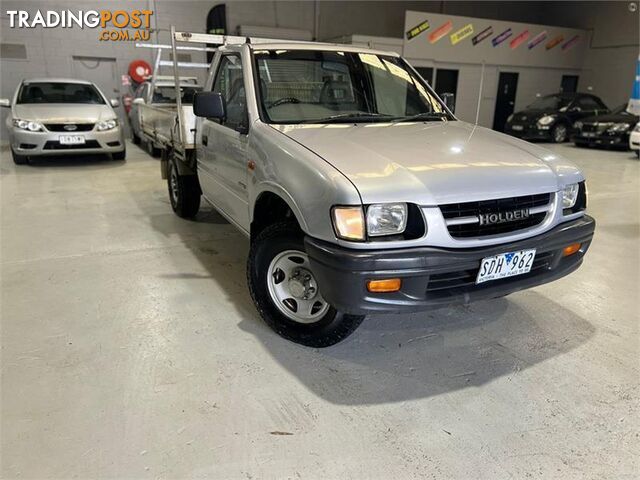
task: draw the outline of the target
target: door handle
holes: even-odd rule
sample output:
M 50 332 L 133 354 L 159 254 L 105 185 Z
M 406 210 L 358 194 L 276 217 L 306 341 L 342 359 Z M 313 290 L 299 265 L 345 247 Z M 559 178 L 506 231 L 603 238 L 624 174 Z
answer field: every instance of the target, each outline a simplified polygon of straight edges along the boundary
M 202 138 L 202 144 L 205 146 L 209 145 L 208 144 L 208 137 L 203 135 Z

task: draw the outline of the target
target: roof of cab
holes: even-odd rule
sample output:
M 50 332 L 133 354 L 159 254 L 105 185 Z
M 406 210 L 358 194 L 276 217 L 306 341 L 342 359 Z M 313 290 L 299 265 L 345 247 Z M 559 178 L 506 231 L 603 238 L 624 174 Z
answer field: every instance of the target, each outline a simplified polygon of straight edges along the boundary
M 93 84 L 91 82 L 84 80 L 65 78 L 56 78 L 39 77 L 35 78 L 23 79 L 22 83 L 26 84 L 31 83 L 66 83 L 87 84 Z
M 231 51 L 239 50 L 246 45 L 254 51 L 265 50 L 316 50 L 327 51 L 344 52 L 361 53 L 399 57 L 400 56 L 397 52 L 379 50 L 373 49 L 363 46 L 343 44 L 323 43 L 315 42 L 288 42 L 279 42 L 276 40 L 272 41 L 257 41 L 253 43 L 228 43 L 219 48 L 225 51 L 233 50 Z

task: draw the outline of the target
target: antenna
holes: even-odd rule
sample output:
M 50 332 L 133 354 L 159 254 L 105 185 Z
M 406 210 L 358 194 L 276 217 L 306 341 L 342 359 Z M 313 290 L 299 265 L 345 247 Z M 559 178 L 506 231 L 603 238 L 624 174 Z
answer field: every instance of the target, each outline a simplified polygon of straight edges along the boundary
M 485 62 L 483 59 L 481 71 L 481 76 L 479 88 L 477 107 L 475 123 L 476 126 L 478 123 L 480 110 L 482 95 L 485 66 Z

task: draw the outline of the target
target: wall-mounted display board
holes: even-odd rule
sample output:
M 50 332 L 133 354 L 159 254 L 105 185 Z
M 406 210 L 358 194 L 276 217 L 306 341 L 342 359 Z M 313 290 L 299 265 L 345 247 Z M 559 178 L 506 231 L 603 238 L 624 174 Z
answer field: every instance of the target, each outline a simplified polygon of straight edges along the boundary
M 589 40 L 587 31 L 582 30 L 513 22 L 421 12 L 407 11 L 405 15 L 404 56 L 410 59 L 427 59 L 443 62 L 507 65 L 571 68 L 581 68 L 585 51 Z

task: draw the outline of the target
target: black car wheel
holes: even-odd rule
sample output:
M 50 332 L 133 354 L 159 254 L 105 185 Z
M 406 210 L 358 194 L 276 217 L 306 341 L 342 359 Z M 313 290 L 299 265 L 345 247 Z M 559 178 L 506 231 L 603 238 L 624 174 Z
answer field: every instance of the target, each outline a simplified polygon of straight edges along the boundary
M 331 346 L 347 338 L 363 322 L 364 316 L 348 314 L 338 311 L 322 297 L 305 251 L 300 229 L 293 223 L 280 221 L 263 229 L 252 242 L 247 265 L 247 276 L 250 292 L 257 309 L 264 321 L 279 335 L 298 344 L 319 348 Z
M 551 132 L 552 136 L 553 143 L 562 143 L 566 141 L 568 133 L 568 130 L 566 125 L 562 123 L 558 123 L 553 127 Z
M 169 169 L 167 182 L 170 201 L 173 211 L 179 216 L 183 218 L 193 218 L 197 214 L 200 205 L 201 195 L 198 179 L 196 175 L 180 175 L 175 159 L 171 159 L 169 163 Z
M 16 165 L 21 165 L 28 164 L 29 162 L 29 157 L 25 155 L 21 155 L 16 153 L 12 148 L 11 151 L 13 160 Z

